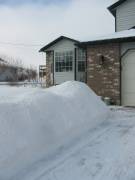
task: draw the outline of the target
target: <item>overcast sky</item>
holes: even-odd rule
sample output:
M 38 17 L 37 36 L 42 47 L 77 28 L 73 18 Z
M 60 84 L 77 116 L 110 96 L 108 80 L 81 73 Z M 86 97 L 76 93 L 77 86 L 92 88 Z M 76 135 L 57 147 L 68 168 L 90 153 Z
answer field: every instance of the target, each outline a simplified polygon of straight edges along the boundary
M 37 53 L 40 48 L 56 38 L 61 35 L 63 35 L 79 40 L 87 41 L 94 37 L 114 32 L 114 19 L 112 15 L 108 12 L 107 7 L 117 0 L 0 0 L 0 55 L 5 56 L 12 57 L 16 59 L 21 59 L 25 65 L 31 64 L 36 66 L 45 63 L 44 57 L 41 53 Z M 28 46 L 32 44 L 34 46 Z

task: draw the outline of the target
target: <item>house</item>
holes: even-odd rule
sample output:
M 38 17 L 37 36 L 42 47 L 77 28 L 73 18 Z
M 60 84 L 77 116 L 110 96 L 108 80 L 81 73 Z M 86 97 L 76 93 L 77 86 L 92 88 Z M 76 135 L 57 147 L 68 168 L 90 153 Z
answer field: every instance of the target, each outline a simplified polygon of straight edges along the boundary
M 116 32 L 112 34 L 92 40 L 86 42 L 82 42 L 62 36 L 57 39 L 41 49 L 40 52 L 46 52 L 47 78 L 47 85 L 50 86 L 54 84 L 59 84 L 65 81 L 70 80 L 76 80 L 85 82 L 95 91 L 97 95 L 104 97 L 109 97 L 114 104 L 120 104 L 126 106 L 135 106 L 135 0 L 119 0 L 108 8 L 108 9 L 115 19 L 115 28 Z
M 77 44 L 81 42 L 78 41 L 64 36 L 62 36 L 47 45 L 40 50 L 40 52 L 46 52 L 46 56 L 47 76 L 47 86 L 50 86 L 54 84 L 59 84 L 66 81 L 71 80 L 75 80 L 85 82 L 86 78 L 85 74 L 86 54 L 84 49 L 80 48 L 78 48 Z

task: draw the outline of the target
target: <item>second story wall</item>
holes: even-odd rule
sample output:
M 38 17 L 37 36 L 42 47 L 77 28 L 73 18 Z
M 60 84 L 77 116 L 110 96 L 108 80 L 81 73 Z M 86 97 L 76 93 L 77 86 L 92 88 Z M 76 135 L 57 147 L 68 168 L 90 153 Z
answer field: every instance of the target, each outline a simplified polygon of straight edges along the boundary
M 133 27 L 134 25 L 135 27 L 135 0 L 128 0 L 122 4 L 118 7 L 117 6 L 116 13 L 116 31 L 120 31 L 127 30 Z

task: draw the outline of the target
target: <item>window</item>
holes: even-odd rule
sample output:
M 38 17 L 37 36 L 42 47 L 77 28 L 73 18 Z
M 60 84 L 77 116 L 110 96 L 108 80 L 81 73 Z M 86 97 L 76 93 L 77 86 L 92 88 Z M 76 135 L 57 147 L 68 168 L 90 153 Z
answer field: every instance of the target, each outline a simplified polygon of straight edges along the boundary
M 86 51 L 82 49 L 78 49 L 78 61 L 85 61 L 86 55 Z
M 77 58 L 78 64 L 78 72 L 85 72 L 85 64 L 86 58 L 86 54 L 85 50 L 81 49 L 78 49 L 78 54 Z
M 72 71 L 73 67 L 73 51 L 68 51 L 66 52 L 56 52 L 55 55 L 55 71 L 58 72 L 68 72 Z
M 85 72 L 85 61 L 78 61 L 78 72 Z

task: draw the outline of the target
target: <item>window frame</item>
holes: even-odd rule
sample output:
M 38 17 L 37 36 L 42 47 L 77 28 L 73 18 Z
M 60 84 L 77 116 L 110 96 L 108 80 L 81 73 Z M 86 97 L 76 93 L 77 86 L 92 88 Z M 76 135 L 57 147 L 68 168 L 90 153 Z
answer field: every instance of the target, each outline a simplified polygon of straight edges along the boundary
M 77 60 L 77 72 L 85 72 L 86 68 L 86 50 L 82 49 L 78 49 Z M 81 67 L 80 68 L 80 66 L 81 66 Z
M 78 61 L 78 72 L 85 72 L 86 66 L 86 65 L 85 61 Z
M 74 52 L 70 50 L 71 51 L 56 52 L 55 53 L 55 71 L 56 73 L 67 72 L 73 72 L 73 66 Z

